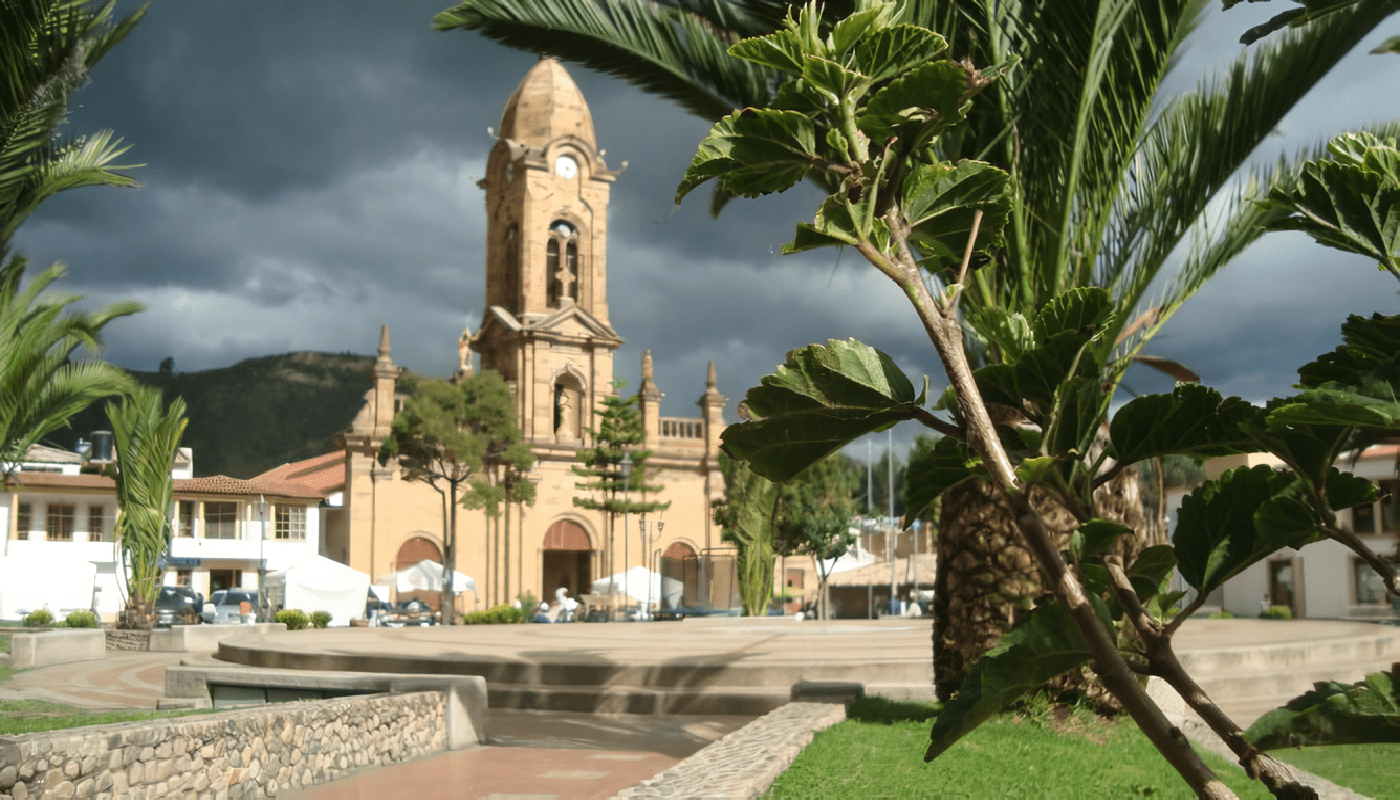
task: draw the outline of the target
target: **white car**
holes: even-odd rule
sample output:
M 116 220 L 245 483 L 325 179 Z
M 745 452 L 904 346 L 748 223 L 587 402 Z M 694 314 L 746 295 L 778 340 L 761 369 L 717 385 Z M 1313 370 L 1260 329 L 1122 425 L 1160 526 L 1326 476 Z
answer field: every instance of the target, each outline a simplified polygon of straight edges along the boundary
M 259 609 L 258 595 L 256 591 L 243 589 L 230 589 L 213 592 L 209 602 L 204 605 L 202 617 L 206 624 L 235 624 L 256 622 Z M 244 603 L 248 604 L 250 611 L 246 614 L 241 610 Z

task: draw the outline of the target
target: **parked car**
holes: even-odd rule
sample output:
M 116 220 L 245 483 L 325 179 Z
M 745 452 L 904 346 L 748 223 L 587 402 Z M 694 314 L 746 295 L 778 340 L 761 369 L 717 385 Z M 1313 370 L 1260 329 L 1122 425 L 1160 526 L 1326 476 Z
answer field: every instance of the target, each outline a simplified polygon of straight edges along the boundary
M 255 590 L 239 589 L 228 589 L 215 591 L 203 608 L 203 619 L 205 623 L 214 624 L 238 623 L 255 621 L 260 607 L 258 594 Z M 250 610 L 249 614 L 245 617 L 241 607 L 246 602 Z
M 204 604 L 202 595 L 187 587 L 162 587 L 155 603 L 157 619 L 156 624 L 160 626 L 198 624 L 201 620 L 201 614 Z
M 388 612 L 382 617 L 384 625 L 391 627 L 400 627 L 412 625 L 421 626 L 436 624 L 436 612 L 429 606 L 418 600 L 409 600 L 394 604 Z

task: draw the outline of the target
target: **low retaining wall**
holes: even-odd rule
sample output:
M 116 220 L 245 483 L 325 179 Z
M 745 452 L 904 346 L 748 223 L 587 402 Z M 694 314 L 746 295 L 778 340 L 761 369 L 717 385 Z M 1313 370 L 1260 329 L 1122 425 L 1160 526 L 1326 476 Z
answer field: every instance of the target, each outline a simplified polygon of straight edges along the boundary
M 451 703 L 448 691 L 420 691 L 268 706 L 213 715 L 89 727 L 0 738 L 0 798 L 23 800 L 40 797 L 173 797 L 193 793 L 222 797 L 274 796 L 284 787 L 307 787 L 342 778 L 355 769 L 401 763 L 447 749 L 450 741 Z
M 106 657 L 106 637 L 101 629 L 88 629 L 57 629 L 41 633 L 16 634 L 12 636 L 10 645 L 11 665 L 16 668 L 32 668 L 78 661 L 101 659 Z
M 166 698 L 194 699 L 200 703 L 214 702 L 214 687 L 262 690 L 264 700 L 273 695 L 286 699 L 317 696 L 438 691 L 447 693 L 447 749 L 456 750 L 476 745 L 484 739 L 488 707 L 486 680 L 479 676 L 333 672 L 305 670 L 269 670 L 235 667 L 192 666 L 184 665 L 166 668 Z
M 282 623 L 256 623 L 258 624 L 182 625 L 150 631 L 148 650 L 155 652 L 175 652 L 214 653 L 218 651 L 220 642 L 231 637 L 261 636 L 269 633 L 287 631 L 286 625 Z

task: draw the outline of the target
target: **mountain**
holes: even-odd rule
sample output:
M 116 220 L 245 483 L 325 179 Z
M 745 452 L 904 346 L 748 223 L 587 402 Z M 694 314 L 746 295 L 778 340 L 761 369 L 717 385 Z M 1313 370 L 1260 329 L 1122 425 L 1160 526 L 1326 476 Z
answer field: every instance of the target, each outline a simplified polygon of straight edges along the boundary
M 375 357 L 345 353 L 295 352 L 248 359 L 230 367 L 177 373 L 168 359 L 157 372 L 129 372 L 140 383 L 161 388 L 167 397 L 182 396 L 189 407 L 189 423 L 180 445 L 193 448 L 195 476 L 223 475 L 247 479 L 273 467 L 322 454 L 334 448 L 333 437 L 349 427 L 371 386 L 370 369 Z M 70 428 L 50 434 L 48 443 L 70 449 L 80 436 L 89 439 L 93 430 L 110 430 L 103 402 L 70 419 Z

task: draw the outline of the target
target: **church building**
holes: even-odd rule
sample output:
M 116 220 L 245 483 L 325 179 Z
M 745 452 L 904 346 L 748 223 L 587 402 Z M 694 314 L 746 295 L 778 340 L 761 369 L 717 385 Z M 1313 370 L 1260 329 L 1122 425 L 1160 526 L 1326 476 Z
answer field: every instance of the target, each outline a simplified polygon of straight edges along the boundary
M 621 170 L 609 169 L 596 145 L 590 111 L 580 90 L 557 60 L 544 58 L 530 70 L 506 104 L 483 180 L 488 225 L 485 261 L 486 309 L 479 329 L 461 333 L 459 377 L 478 369 L 498 371 L 512 390 L 523 434 L 538 460 L 527 478 L 537 484 L 534 506 L 512 506 L 498 525 L 479 511 L 458 510 L 456 569 L 477 581 L 477 596 L 464 592 L 458 610 L 490 607 L 527 592 L 552 603 L 559 587 L 576 596 L 588 593 L 593 581 L 643 565 L 667 576 L 653 606 L 682 605 L 685 564 L 722 543 L 709 506 L 725 494 L 718 458 L 726 399 L 718 393 L 713 360 L 694 417 L 661 417 L 662 394 L 653 380 L 650 353 L 643 354 L 640 401 L 649 483 L 665 487 L 659 495 L 632 499 L 671 503 L 665 511 L 608 520 L 606 514 L 575 507 L 573 499 L 585 493 L 574 470 L 579 449 L 590 445 L 588 432 L 613 387 L 613 356 L 623 341 L 610 322 L 607 292 L 607 217 L 610 188 Z M 379 466 L 375 458 L 402 397 L 386 327 L 365 405 L 346 434 L 344 512 L 330 517 L 324 551 L 376 579 L 425 559 L 441 559 L 445 526 L 443 498 L 428 484 L 406 480 L 396 465 Z

